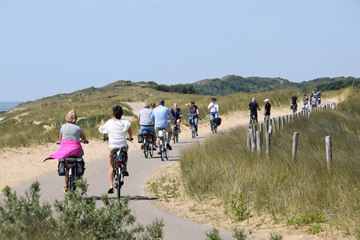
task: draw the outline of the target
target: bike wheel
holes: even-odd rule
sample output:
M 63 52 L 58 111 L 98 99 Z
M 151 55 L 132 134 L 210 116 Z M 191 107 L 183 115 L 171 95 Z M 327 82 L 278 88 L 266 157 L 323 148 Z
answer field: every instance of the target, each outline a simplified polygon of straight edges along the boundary
M 176 134 L 176 132 L 173 137 L 173 139 L 174 145 L 176 142 L 176 136 L 177 138 Z
M 165 157 L 167 161 L 168 159 L 169 151 L 166 147 L 165 152 Z
M 117 192 L 117 196 L 118 200 L 120 200 L 121 192 L 121 183 L 119 180 L 116 187 Z M 117 178 L 120 179 L 120 176 Z
M 73 190 L 73 185 L 74 183 L 71 175 L 69 175 L 71 176 L 67 175 L 67 189 L 69 190 Z
M 153 157 L 153 150 L 154 152 L 153 147 L 154 145 L 152 143 L 150 151 L 150 157 Z
M 217 133 L 217 126 L 215 126 L 214 129 L 214 133 Z
M 178 136 L 176 136 L 176 143 L 178 143 Z
M 194 130 L 192 130 L 192 138 L 195 138 L 195 134 L 196 134 Z
M 148 146 L 144 146 L 144 154 L 145 158 L 148 158 Z

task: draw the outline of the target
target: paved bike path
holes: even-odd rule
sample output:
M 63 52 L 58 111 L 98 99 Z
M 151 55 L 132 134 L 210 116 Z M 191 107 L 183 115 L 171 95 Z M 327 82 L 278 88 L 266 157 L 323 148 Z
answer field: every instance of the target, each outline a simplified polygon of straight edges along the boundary
M 145 189 L 146 179 L 162 167 L 179 160 L 181 149 L 189 146 L 195 142 L 204 140 L 212 134 L 205 134 L 193 139 L 183 139 L 177 144 L 172 144 L 173 149 L 170 153 L 169 160 L 162 162 L 159 155 L 154 152 L 154 158 L 145 159 L 143 152 L 141 150 L 129 151 L 129 158 L 128 169 L 130 176 L 125 178 L 125 183 L 122 189 L 121 196 L 130 195 L 130 200 L 129 205 L 138 222 L 145 225 L 150 223 L 156 219 L 163 219 L 165 224 L 164 229 L 164 239 L 178 240 L 201 239 L 206 239 L 206 232 L 212 230 L 212 227 L 202 225 L 186 219 L 181 218 L 163 210 L 151 203 L 151 199 L 147 198 L 145 194 Z M 107 157 L 86 163 L 86 170 L 84 176 L 87 180 L 89 185 L 87 196 L 94 196 L 97 200 L 98 207 L 102 205 L 100 198 L 103 194 L 106 194 L 109 187 L 109 180 L 108 173 L 109 159 Z M 30 187 L 31 183 L 37 180 L 41 182 L 41 199 L 53 203 L 55 199 L 64 199 L 64 193 L 62 192 L 63 184 L 63 177 L 59 177 L 57 172 L 52 172 L 33 179 L 14 188 L 19 195 L 23 195 L 24 191 Z M 220 235 L 222 239 L 234 239 L 231 232 L 220 231 Z M 116 193 L 108 195 L 112 198 L 116 198 Z M 86 152 L 84 158 L 86 161 Z

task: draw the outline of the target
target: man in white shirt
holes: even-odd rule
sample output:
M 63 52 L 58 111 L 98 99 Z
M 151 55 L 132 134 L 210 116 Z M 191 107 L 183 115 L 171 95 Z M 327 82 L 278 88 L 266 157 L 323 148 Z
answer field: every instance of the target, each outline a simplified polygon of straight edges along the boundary
M 212 126 L 212 121 L 214 118 L 218 118 L 219 110 L 219 105 L 215 102 L 217 101 L 215 97 L 213 97 L 211 98 L 212 102 L 208 105 L 208 111 L 210 108 L 210 119 L 211 131 L 213 127 Z

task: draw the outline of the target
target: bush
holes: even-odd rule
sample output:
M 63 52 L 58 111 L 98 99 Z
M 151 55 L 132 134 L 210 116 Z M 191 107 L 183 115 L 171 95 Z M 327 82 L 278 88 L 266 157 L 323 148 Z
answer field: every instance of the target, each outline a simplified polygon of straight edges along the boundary
M 4 204 L 0 204 L 0 239 L 6 239 L 80 239 L 138 239 L 155 240 L 163 238 L 163 234 L 162 229 L 164 225 L 162 220 L 156 220 L 151 224 L 145 227 L 139 224 L 135 225 L 135 218 L 131 213 L 128 207 L 129 198 L 124 198 L 119 201 L 109 199 L 107 195 L 103 195 L 101 199 L 104 205 L 102 208 L 96 208 L 96 203 L 95 199 L 86 197 L 87 185 L 85 181 L 79 180 L 77 184 L 79 190 L 72 191 L 68 191 L 62 201 L 56 200 L 54 205 L 56 218 L 53 215 L 50 204 L 46 202 L 41 205 L 39 201 L 40 195 L 40 185 L 37 181 L 32 184 L 29 191 L 26 191 L 26 197 L 22 197 L 18 198 L 16 194 L 11 192 L 9 187 L 5 187 L 3 191 L 5 197 Z

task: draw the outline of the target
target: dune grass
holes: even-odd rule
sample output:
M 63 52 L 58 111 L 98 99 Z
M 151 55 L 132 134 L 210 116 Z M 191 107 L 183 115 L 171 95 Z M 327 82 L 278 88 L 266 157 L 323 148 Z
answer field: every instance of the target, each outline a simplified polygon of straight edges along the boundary
M 360 117 L 360 93 L 340 105 L 340 111 L 329 111 L 313 113 L 310 118 L 298 118 L 283 129 L 272 135 L 270 156 L 268 159 L 264 151 L 259 155 L 248 150 L 246 142 L 246 127 L 239 127 L 228 132 L 219 134 L 182 152 L 180 164 L 186 190 L 191 197 L 199 200 L 214 197 L 220 198 L 227 206 L 229 213 L 233 219 L 237 218 L 231 208 L 236 202 L 240 203 L 249 202 L 248 206 L 251 212 L 260 214 L 271 213 L 274 219 L 286 221 L 307 214 L 323 214 L 325 217 L 324 221 L 331 226 L 335 226 L 354 236 L 360 231 L 360 131 L 359 123 Z M 326 165 L 325 136 L 332 136 L 333 156 L 333 167 L 329 172 Z M 294 132 L 299 132 L 298 154 L 295 162 L 292 162 L 292 139 Z M 241 202 L 239 196 L 244 197 Z
M 32 102 L 26 103 L 21 106 L 1 115 L 2 119 L 0 122 L 0 148 L 9 147 L 35 145 L 53 142 L 57 141 L 61 125 L 65 123 L 65 116 L 69 110 L 74 109 L 78 116 L 78 122 L 76 123 L 82 127 L 87 138 L 101 138 L 101 134 L 97 130 L 100 124 L 112 117 L 111 110 L 115 105 L 121 105 L 124 109 L 124 117 L 133 117 L 132 128 L 135 133 L 138 131 L 139 127 L 137 116 L 133 115 L 131 107 L 125 102 L 155 102 L 158 106 L 158 99 L 163 98 L 167 107 L 171 108 L 176 101 L 184 114 L 183 121 L 188 122 L 186 115 L 189 111 L 184 105 L 194 100 L 200 111 L 200 120 L 208 120 L 209 118 L 207 107 L 212 96 L 206 95 L 195 95 L 164 92 L 160 92 L 153 89 L 129 84 L 125 82 L 115 85 L 108 85 L 100 89 L 90 88 L 68 94 L 60 94 Z M 270 100 L 273 109 L 281 107 L 288 107 L 290 104 L 290 99 L 293 93 L 301 95 L 296 89 L 283 89 L 269 92 L 255 93 L 239 93 L 227 96 L 215 96 L 220 106 L 220 115 L 230 114 L 235 111 L 248 111 L 247 107 L 252 98 L 256 97 L 260 106 L 263 106 L 262 100 L 266 98 Z M 337 91 L 330 93 L 336 95 Z

